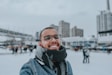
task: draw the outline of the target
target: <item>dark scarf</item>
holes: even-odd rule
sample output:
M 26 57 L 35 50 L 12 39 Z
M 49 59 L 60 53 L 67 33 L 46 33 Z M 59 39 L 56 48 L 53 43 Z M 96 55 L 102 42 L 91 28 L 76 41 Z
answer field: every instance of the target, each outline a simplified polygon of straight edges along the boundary
M 48 57 L 49 55 L 50 60 L 54 61 L 55 62 L 60 62 L 64 60 L 66 58 L 67 54 L 65 48 L 61 46 L 59 50 L 48 50 L 44 52 L 47 53 Z
M 67 55 L 66 50 L 65 48 L 61 46 L 59 50 L 58 51 L 56 50 L 47 50 L 41 49 L 41 51 L 39 51 L 35 57 L 36 61 L 37 60 L 43 61 L 45 65 L 49 67 L 50 69 L 54 69 L 54 70 L 57 74 L 58 75 L 66 75 L 66 68 L 65 59 Z M 65 71 L 63 71 L 64 69 L 64 65 L 65 67 Z M 41 57 L 41 55 L 42 55 L 42 56 Z
M 65 60 L 66 56 L 67 56 L 66 49 L 65 48 L 61 46 L 59 50 L 58 51 L 56 50 L 46 50 L 43 54 L 42 58 L 44 62 L 48 67 L 49 65 L 49 63 L 48 59 L 49 59 L 53 62 L 58 62 L 59 63 Z

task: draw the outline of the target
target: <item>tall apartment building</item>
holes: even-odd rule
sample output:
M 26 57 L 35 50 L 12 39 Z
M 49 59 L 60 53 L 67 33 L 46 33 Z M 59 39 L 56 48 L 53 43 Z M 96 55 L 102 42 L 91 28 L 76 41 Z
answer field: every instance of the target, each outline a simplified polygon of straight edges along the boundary
M 76 36 L 84 37 L 83 36 L 83 29 L 80 29 L 75 26 L 72 28 L 71 29 L 71 37 Z
M 97 33 L 98 39 L 98 43 L 101 43 L 104 44 L 102 43 L 107 44 L 111 44 L 112 42 L 112 12 L 110 10 L 109 0 L 107 0 L 107 10 L 103 11 L 102 10 L 98 16 L 97 14 Z
M 62 20 L 62 21 L 59 22 L 59 33 L 63 39 L 64 36 L 65 37 L 70 37 L 70 23 L 66 22 Z

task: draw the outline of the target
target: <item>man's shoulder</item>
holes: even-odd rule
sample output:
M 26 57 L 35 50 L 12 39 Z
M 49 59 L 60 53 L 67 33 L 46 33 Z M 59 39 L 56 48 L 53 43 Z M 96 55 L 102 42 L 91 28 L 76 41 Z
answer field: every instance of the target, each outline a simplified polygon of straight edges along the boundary
M 33 70 L 37 67 L 34 66 L 39 64 L 37 63 L 36 62 L 34 58 L 30 58 L 32 59 L 28 59 L 30 60 L 28 61 L 23 65 L 21 69 L 28 69 Z
M 70 62 L 67 60 L 65 60 L 66 65 L 70 65 Z
M 36 58 L 30 58 L 32 59 L 28 59 L 30 60 L 23 65 L 26 66 L 27 66 L 31 68 L 40 67 L 42 66 L 40 65 L 45 65 L 42 61 L 38 60 L 34 59 Z
M 28 74 L 32 75 L 32 67 L 31 62 L 32 64 L 33 59 L 30 59 L 29 61 L 24 64 L 23 65 L 20 70 L 20 75 L 28 75 Z
M 30 73 L 28 75 L 30 74 L 33 75 L 34 74 L 34 75 L 38 75 L 38 72 L 41 71 L 39 69 L 41 68 L 39 64 L 34 58 L 29 59 L 29 61 L 27 62 L 22 66 L 21 71 L 20 71 L 21 75 L 24 75 L 24 73 Z M 27 74 L 26 75 L 27 75 Z
M 30 61 L 28 61 L 22 66 L 27 67 L 31 67 L 31 63 L 32 65 L 34 63 L 34 59 L 32 58 L 30 59 L 28 60 Z

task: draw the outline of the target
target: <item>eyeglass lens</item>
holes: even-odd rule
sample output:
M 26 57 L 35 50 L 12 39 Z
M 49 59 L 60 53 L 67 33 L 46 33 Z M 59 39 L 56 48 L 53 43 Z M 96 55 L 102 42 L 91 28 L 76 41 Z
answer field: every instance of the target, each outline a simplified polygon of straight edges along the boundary
M 44 40 L 49 40 L 53 38 L 55 39 L 59 39 L 59 36 L 57 35 L 52 35 L 54 36 L 48 35 L 44 37 Z

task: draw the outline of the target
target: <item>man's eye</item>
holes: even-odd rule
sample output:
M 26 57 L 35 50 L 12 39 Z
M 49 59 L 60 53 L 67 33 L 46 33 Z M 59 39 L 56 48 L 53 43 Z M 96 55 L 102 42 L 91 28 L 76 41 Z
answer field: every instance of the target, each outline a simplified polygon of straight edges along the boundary
M 59 36 L 57 35 L 54 36 L 55 39 L 59 39 Z
M 45 35 L 44 40 L 50 40 L 50 36 L 46 36 Z

